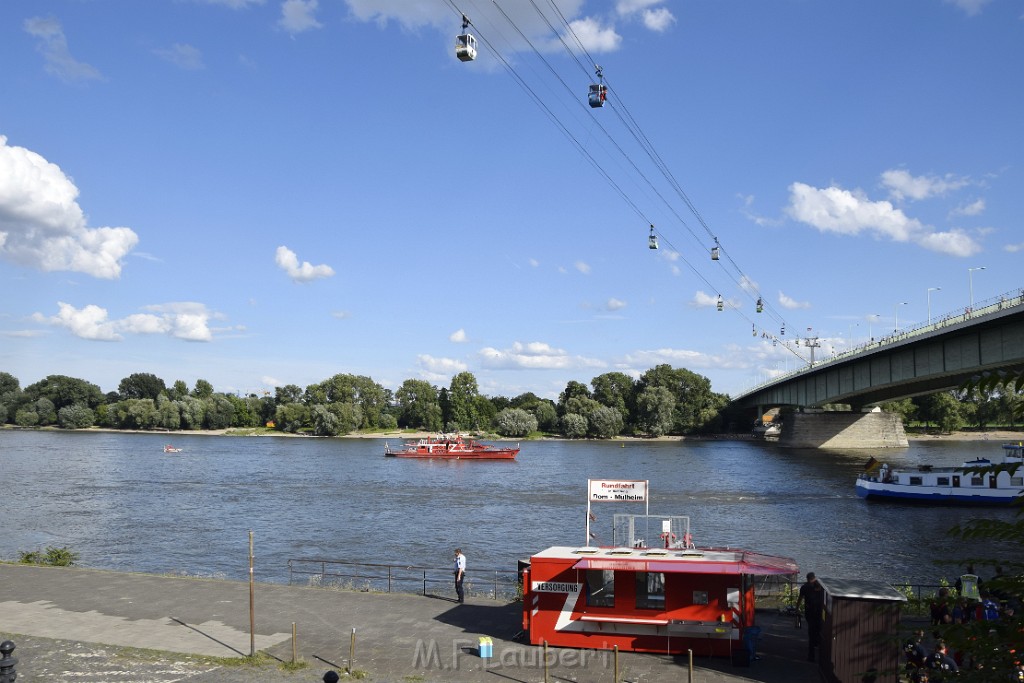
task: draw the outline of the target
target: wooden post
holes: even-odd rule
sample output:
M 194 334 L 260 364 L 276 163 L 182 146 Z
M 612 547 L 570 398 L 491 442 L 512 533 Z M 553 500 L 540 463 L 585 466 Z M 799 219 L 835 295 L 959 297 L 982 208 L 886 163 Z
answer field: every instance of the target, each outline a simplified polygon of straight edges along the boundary
M 296 622 L 292 622 L 292 664 L 295 664 L 297 661 L 297 635 Z
M 353 669 L 354 653 L 355 643 L 356 629 L 353 627 L 351 631 L 350 642 L 350 654 L 346 671 L 350 675 L 352 675 Z
M 249 529 L 249 602 L 250 624 L 250 657 L 255 657 L 255 628 L 254 605 L 254 550 L 253 531 Z

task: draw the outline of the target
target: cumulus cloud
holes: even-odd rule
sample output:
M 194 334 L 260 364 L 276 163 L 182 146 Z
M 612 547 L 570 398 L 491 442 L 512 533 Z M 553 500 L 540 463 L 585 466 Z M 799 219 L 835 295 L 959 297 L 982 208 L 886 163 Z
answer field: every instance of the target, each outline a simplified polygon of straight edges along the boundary
M 663 348 L 651 350 L 639 350 L 625 356 L 624 363 L 632 367 L 648 369 L 663 364 L 691 368 L 709 368 L 713 367 L 722 368 L 737 367 L 726 357 L 689 350 L 681 349 Z
M 544 342 L 532 342 L 528 343 L 514 342 L 511 348 L 502 350 L 486 347 L 480 350 L 479 355 L 483 366 L 492 369 L 519 369 L 542 370 L 605 367 L 604 361 L 567 354 L 566 350 L 555 348 Z
M 460 328 L 454 332 L 449 336 L 449 340 L 456 343 L 463 343 L 468 341 L 468 339 L 464 329 Z
M 881 178 L 882 185 L 888 189 L 891 197 L 897 200 L 908 199 L 918 201 L 945 194 L 962 188 L 970 183 L 969 179 L 956 177 L 950 174 L 943 177 L 935 176 L 912 176 L 908 171 L 900 169 L 883 171 Z
M 285 0 L 281 6 L 282 16 L 278 23 L 281 28 L 293 35 L 323 26 L 316 20 L 315 15 L 318 8 L 318 0 Z
M 585 275 L 589 275 L 591 271 L 590 265 L 586 263 L 581 261 L 577 261 L 574 265 L 576 270 Z
M 788 296 L 781 291 L 779 291 L 778 298 L 778 302 L 783 308 L 790 309 L 803 309 L 810 308 L 810 302 L 800 302 Z
M 597 20 L 588 17 L 568 22 L 573 32 L 587 51 L 593 53 L 612 52 L 618 49 L 622 40 L 613 27 L 604 27 Z
M 68 83 L 78 83 L 102 79 L 102 75 L 95 67 L 75 59 L 71 54 L 61 23 L 53 18 L 34 17 L 25 20 L 23 27 L 26 32 L 38 39 L 37 49 L 44 56 L 46 72 Z
M 974 16 L 980 13 L 985 6 L 991 2 L 991 0 L 945 0 L 947 4 L 952 4 L 965 12 L 969 16 Z
M 1024 250 L 1024 242 L 1020 243 L 1014 244 L 1008 244 L 1003 247 L 1004 251 L 1011 253 L 1016 253 Z
M 453 375 L 467 370 L 468 366 L 463 362 L 456 359 L 444 358 L 436 358 L 430 355 L 424 354 L 420 354 L 417 358 L 421 367 L 428 372 L 437 375 Z
M 616 298 L 612 297 L 606 302 L 605 307 L 608 311 L 616 311 L 625 308 L 627 305 L 627 303 Z
M 318 279 L 334 276 L 334 271 L 329 265 L 320 265 L 314 266 L 307 261 L 300 263 L 296 253 L 284 246 L 280 246 L 276 249 L 275 258 L 276 263 L 294 282 L 308 282 Z
M 208 325 L 210 318 L 219 316 L 207 310 L 203 304 L 191 302 L 175 302 L 144 307 L 147 313 L 133 314 L 119 320 L 110 320 L 107 309 L 91 304 L 80 309 L 64 302 L 58 302 L 58 315 L 48 317 L 40 313 L 34 313 L 31 318 L 37 322 L 68 329 L 74 335 L 84 339 L 98 341 L 122 341 L 125 334 L 162 334 L 188 341 L 211 341 L 212 333 Z
M 154 54 L 180 68 L 187 70 L 200 70 L 204 68 L 201 50 L 191 45 L 177 43 L 168 48 L 154 50 Z
M 658 32 L 662 32 L 668 29 L 676 20 L 673 14 L 665 7 L 654 7 L 663 4 L 663 0 L 621 0 L 615 4 L 618 15 L 629 18 L 639 16 L 646 27 L 651 30 Z
M 912 242 L 927 249 L 955 256 L 969 256 L 980 251 L 980 246 L 962 230 L 936 232 L 916 219 L 910 217 L 887 201 L 871 201 L 860 191 L 850 191 L 834 186 L 826 188 L 816 188 L 797 181 L 790 186 L 790 201 L 787 212 L 790 216 L 821 231 L 853 236 L 866 232 L 878 238 L 886 238 L 899 242 Z
M 332 317 L 343 320 L 353 317 L 350 311 L 338 310 L 340 311 L 335 311 L 331 313 Z
M 127 227 L 88 228 L 84 214 L 77 202 L 78 189 L 59 168 L 36 153 L 21 147 L 7 145 L 7 138 L 0 134 L 0 257 L 23 266 L 49 271 L 74 271 L 105 279 L 119 278 L 121 271 L 121 261 L 137 244 L 139 236 Z
M 951 216 L 974 216 L 982 214 L 985 211 L 986 203 L 984 199 L 979 199 L 968 204 L 959 206 L 951 211 Z

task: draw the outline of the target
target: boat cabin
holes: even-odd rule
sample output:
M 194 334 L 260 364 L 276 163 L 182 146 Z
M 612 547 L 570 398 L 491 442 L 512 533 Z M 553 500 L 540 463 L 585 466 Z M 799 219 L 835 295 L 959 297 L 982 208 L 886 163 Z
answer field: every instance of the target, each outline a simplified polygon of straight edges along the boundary
M 744 634 L 755 625 L 755 577 L 769 575 L 796 575 L 798 568 L 794 560 L 730 548 L 694 548 L 689 538 L 679 539 L 663 534 L 663 542 L 637 547 L 551 547 L 532 556 L 528 568 L 523 571 L 523 627 L 533 645 L 545 642 L 554 646 L 628 651 L 679 654 L 691 649 L 701 655 L 726 657 L 744 651 Z

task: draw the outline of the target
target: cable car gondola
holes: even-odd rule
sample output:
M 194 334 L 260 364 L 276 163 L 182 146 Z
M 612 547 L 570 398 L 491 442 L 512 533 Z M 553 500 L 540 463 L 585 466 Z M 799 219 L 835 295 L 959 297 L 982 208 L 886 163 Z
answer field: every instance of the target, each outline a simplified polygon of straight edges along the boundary
M 656 250 L 659 248 L 657 237 L 655 233 L 654 227 L 653 225 L 650 226 L 649 243 L 649 249 Z
M 756 309 L 757 313 L 759 313 L 763 312 L 763 302 L 762 298 L 758 297 L 756 304 Z
M 714 262 L 720 260 L 720 248 L 717 237 L 715 239 L 715 246 L 711 250 L 711 258 Z
M 603 107 L 607 97 L 607 87 L 603 82 L 603 74 L 600 66 L 596 66 L 596 74 L 598 78 L 598 83 L 590 84 L 588 98 L 590 107 L 595 108 Z
M 468 17 L 464 14 L 462 26 L 463 33 L 457 36 L 456 41 L 456 55 L 458 59 L 464 62 L 471 61 L 475 59 L 477 55 L 477 42 L 475 37 L 467 30 L 470 24 Z
M 724 303 L 723 299 L 721 295 L 718 296 L 716 307 L 717 307 L 717 311 L 719 311 L 720 312 L 724 310 Z

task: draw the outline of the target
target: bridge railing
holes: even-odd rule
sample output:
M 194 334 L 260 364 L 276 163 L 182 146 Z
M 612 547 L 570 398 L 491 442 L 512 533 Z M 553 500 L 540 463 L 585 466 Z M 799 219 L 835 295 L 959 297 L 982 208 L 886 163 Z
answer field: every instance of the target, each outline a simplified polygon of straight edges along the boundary
M 891 334 L 849 348 L 839 353 L 833 353 L 823 359 L 815 359 L 813 366 L 809 364 L 791 371 L 784 373 L 746 389 L 738 396 L 744 396 L 831 364 L 844 361 L 869 351 L 874 351 L 889 345 L 951 326 L 965 323 L 992 313 L 1019 306 L 1024 306 L 1024 287 L 988 299 L 975 302 L 974 308 L 968 307 L 935 318 L 929 323 L 896 330 Z

